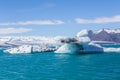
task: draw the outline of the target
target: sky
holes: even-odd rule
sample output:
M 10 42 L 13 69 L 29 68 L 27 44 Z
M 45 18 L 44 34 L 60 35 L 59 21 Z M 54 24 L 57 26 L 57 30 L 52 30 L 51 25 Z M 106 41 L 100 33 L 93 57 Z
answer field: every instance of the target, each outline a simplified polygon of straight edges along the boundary
M 79 31 L 83 29 L 92 30 L 96 30 L 105 28 L 114 29 L 120 28 L 120 0 L 0 0 L 0 36 L 52 36 L 50 37 L 57 36 L 75 36 Z

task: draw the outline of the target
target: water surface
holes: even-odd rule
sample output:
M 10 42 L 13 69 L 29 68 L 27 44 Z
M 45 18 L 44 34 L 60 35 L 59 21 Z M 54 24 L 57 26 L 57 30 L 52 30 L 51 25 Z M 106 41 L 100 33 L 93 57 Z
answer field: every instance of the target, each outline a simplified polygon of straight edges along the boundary
M 90 54 L 56 54 L 51 52 L 47 53 L 33 54 L 18 54 L 16 55 L 6 54 L 1 51 L 0 54 L 0 80 L 120 80 L 120 54 L 118 53 L 108 53 Z

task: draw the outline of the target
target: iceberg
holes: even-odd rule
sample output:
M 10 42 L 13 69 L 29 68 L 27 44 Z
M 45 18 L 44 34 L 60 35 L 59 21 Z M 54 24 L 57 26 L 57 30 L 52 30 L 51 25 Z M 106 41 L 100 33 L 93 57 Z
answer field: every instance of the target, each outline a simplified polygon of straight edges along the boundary
M 81 31 L 77 33 L 76 37 L 84 37 L 88 36 L 88 31 L 85 29 L 81 30 Z
M 106 48 L 101 46 L 100 44 L 102 43 L 106 44 L 104 43 L 109 43 L 113 44 L 113 41 L 112 43 L 109 41 L 91 41 L 90 37 L 89 36 L 89 31 L 85 29 L 77 33 L 76 37 L 71 38 L 69 37 L 60 36 L 54 37 L 37 37 L 33 36 L 25 37 L 4 37 L 0 38 L 0 47 L 5 48 L 4 52 L 12 54 L 30 53 L 36 53 L 45 52 L 49 52 L 51 51 L 57 53 L 76 53 L 93 52 L 120 52 L 120 48 L 111 48 L 113 47 Z
M 120 52 L 120 48 L 103 48 L 104 50 L 104 52 L 116 52 L 116 53 Z
M 52 46 L 46 47 L 48 46 L 43 45 L 45 46 L 38 45 L 34 45 L 34 47 L 33 45 L 31 50 L 32 52 L 31 53 L 44 52 L 52 52 L 56 50 L 56 47 Z
M 25 53 L 31 53 L 32 46 L 30 45 L 24 45 L 19 47 L 18 47 L 5 50 L 4 51 L 4 52 L 12 54 L 16 54 Z
M 92 52 L 103 52 L 103 49 L 100 45 L 91 43 L 91 42 L 88 36 L 88 31 L 87 30 L 83 30 L 81 31 L 76 35 L 76 39 L 74 39 L 74 41 L 69 39 L 69 43 L 64 41 L 65 43 L 65 44 L 61 46 L 58 50 L 55 51 L 55 53 L 77 53 L 75 52 L 79 53 Z
M 81 50 L 83 50 L 83 46 L 76 43 L 67 43 L 63 45 L 59 48 L 59 49 L 54 52 L 56 53 L 77 53 Z
M 27 53 L 31 53 L 44 52 L 48 52 L 55 51 L 57 49 L 55 48 L 49 47 L 37 45 L 23 45 L 18 47 L 7 49 L 8 50 L 4 50 L 4 52 L 12 54 L 16 54 Z
M 57 53 L 86 53 L 90 52 L 88 53 L 99 52 L 103 52 L 104 51 L 102 47 L 100 45 L 94 44 L 87 44 L 83 45 L 85 44 L 73 43 L 67 43 L 63 45 L 59 48 L 59 49 L 54 52 Z
M 54 52 L 57 53 L 77 53 L 75 52 L 80 53 L 92 53 L 101 52 L 99 53 L 104 52 L 120 52 L 120 48 L 115 48 L 111 47 L 111 45 L 107 48 L 101 46 L 100 44 L 102 43 L 103 45 L 103 43 L 106 44 L 104 43 L 109 44 L 107 43 L 112 44 L 113 44 L 113 42 L 105 41 L 91 41 L 89 37 L 88 36 L 88 31 L 87 30 L 83 30 L 81 31 L 77 34 L 75 39 L 73 40 L 69 39 L 64 39 L 64 44 Z M 69 40 L 69 42 L 67 41 Z

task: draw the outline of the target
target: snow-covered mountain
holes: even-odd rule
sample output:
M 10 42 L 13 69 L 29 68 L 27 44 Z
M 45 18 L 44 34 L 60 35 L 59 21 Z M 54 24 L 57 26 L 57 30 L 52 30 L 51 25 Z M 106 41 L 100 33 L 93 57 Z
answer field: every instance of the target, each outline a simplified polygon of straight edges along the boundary
M 88 32 L 89 34 L 88 35 L 92 41 L 108 41 L 113 42 L 120 43 L 120 29 L 113 29 L 115 30 L 107 29 L 102 29 L 94 31 L 90 30 Z

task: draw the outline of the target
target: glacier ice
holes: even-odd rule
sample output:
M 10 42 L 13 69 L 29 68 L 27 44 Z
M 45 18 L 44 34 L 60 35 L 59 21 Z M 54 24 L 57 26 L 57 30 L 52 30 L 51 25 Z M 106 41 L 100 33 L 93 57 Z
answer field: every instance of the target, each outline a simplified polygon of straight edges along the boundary
M 88 37 L 89 34 L 87 30 L 85 29 L 83 30 L 82 30 L 78 33 L 77 33 L 76 37 L 73 38 L 61 36 L 53 37 L 38 37 L 40 36 L 36 37 L 35 36 L 21 37 L 23 36 L 19 37 L 12 37 L 14 36 L 2 37 L 0 39 L 0 48 L 5 48 L 4 52 L 10 53 L 13 54 L 27 53 L 42 52 L 51 51 L 55 51 L 55 53 L 66 53 L 83 52 L 110 52 L 108 51 L 115 52 L 117 49 L 117 52 L 120 52 L 119 48 L 106 48 L 102 47 L 98 44 L 96 43 L 100 43 L 100 44 L 104 42 L 104 43 L 108 43 L 109 42 L 101 41 L 103 42 L 99 41 L 98 42 L 94 41 L 90 41 L 92 40 Z
M 4 52 L 12 54 L 16 54 L 27 53 L 33 53 L 42 52 L 46 52 L 55 51 L 56 49 L 57 48 L 53 48 L 39 45 L 23 45 L 18 47 L 7 49 L 8 50 L 4 50 Z
M 120 48 L 103 48 L 104 52 L 120 52 Z
M 78 32 L 76 36 L 79 37 L 84 37 L 88 36 L 88 32 L 85 28 L 84 30 L 82 30 L 79 32 Z
M 88 32 L 85 28 L 85 30 L 81 30 L 79 33 L 78 32 L 76 36 L 78 41 L 81 43 L 89 43 L 91 41 L 89 37 L 88 36 Z
M 18 47 L 5 50 L 4 51 L 4 52 L 14 54 L 27 53 L 31 53 L 31 50 L 32 46 L 30 45 L 24 45 L 19 47 Z
M 82 45 L 80 45 L 76 43 L 67 43 L 63 45 L 59 48 L 59 49 L 54 52 L 57 53 L 76 53 L 80 51 L 80 50 L 84 50 L 83 49 Z
M 90 40 L 88 36 L 88 31 L 87 30 L 83 30 L 79 32 L 76 37 L 77 41 L 69 43 L 67 43 L 63 45 L 56 51 L 54 52 L 57 53 L 68 53 L 81 52 L 103 52 L 103 49 L 100 45 L 96 44 L 90 43 Z
M 87 30 L 83 30 L 79 32 L 76 36 L 77 42 L 75 42 L 67 43 L 63 45 L 56 51 L 54 52 L 57 53 L 69 53 L 80 52 L 84 53 L 82 52 L 88 52 L 86 53 L 90 52 L 92 53 L 95 52 L 120 52 L 120 48 L 105 48 L 99 45 L 100 44 L 95 44 L 95 42 L 90 40 L 90 38 L 88 36 L 88 31 Z M 103 43 L 109 43 L 107 41 Z M 75 44 L 80 44 L 76 46 Z
M 59 49 L 54 52 L 57 53 L 73 53 L 77 52 L 78 53 L 83 52 L 81 53 L 86 52 L 86 53 L 89 52 L 103 52 L 103 48 L 99 45 L 93 44 L 87 44 L 83 45 L 85 44 L 75 43 L 70 43 L 68 44 L 69 43 L 62 45 Z

